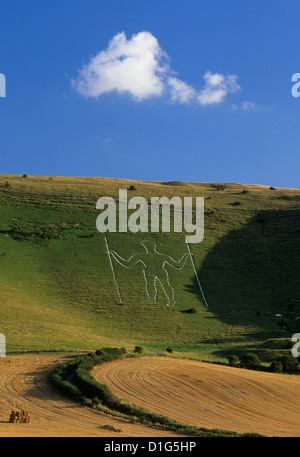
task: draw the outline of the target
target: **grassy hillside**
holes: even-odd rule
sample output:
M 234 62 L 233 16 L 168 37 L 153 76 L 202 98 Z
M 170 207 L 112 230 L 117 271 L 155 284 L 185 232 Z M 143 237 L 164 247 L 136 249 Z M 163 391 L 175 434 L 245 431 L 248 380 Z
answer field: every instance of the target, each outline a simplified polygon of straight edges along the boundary
M 81 350 L 94 349 L 106 345 L 124 346 L 128 348 L 141 345 L 150 350 L 163 350 L 168 346 L 185 354 L 228 347 L 232 344 L 249 344 L 273 338 L 289 338 L 299 329 L 300 303 L 300 189 L 272 189 L 262 186 L 234 184 L 166 182 L 144 182 L 99 178 L 77 178 L 0 175 L 0 242 L 1 284 L 0 330 L 6 337 L 7 351 Z M 96 229 L 96 200 L 102 196 L 111 196 L 117 200 L 119 188 L 135 188 L 128 192 L 128 197 L 143 196 L 149 201 L 152 196 L 205 196 L 205 234 L 203 243 L 191 245 L 194 260 L 208 305 L 203 302 L 190 259 L 180 271 L 168 267 L 169 281 L 175 292 L 176 306 L 169 307 L 163 290 L 158 288 L 157 303 L 148 301 L 142 263 L 128 270 L 113 259 L 113 265 L 121 298 L 121 305 L 114 281 L 104 238 Z M 107 233 L 109 249 L 127 259 L 136 253 L 145 253 L 142 241 L 155 241 L 158 253 L 171 255 L 177 261 L 187 252 L 185 234 Z M 158 256 L 149 256 L 149 265 L 154 272 Z

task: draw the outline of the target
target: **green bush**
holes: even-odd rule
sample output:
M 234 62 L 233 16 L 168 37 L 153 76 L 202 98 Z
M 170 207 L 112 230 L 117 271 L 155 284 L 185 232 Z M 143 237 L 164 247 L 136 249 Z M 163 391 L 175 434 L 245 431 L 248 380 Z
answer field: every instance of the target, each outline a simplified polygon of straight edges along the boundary
M 256 368 L 260 366 L 261 364 L 261 362 L 259 358 L 256 354 L 250 353 L 246 353 L 240 357 L 241 365 L 246 368 Z
M 60 390 L 66 395 L 71 398 L 75 400 L 80 400 L 82 396 L 82 394 L 79 388 L 68 381 L 63 379 L 58 373 L 53 373 L 51 377 L 50 378 L 50 382 Z
M 276 373 L 281 373 L 283 371 L 283 367 L 282 363 L 278 360 L 276 360 L 272 362 L 270 366 L 270 371 Z
M 230 357 L 229 355 L 228 361 L 230 366 L 238 366 L 240 365 L 240 361 L 238 356 L 236 355 L 231 355 Z
M 281 357 L 279 360 L 279 361 L 282 365 L 282 371 L 286 373 L 290 373 L 291 374 L 299 372 L 300 367 L 299 364 L 298 359 L 294 358 L 290 353 L 290 355 L 286 355 Z
M 110 348 L 105 348 L 96 351 L 95 353 L 90 353 L 84 356 L 80 356 L 66 364 L 63 364 L 57 367 L 50 377 L 50 382 L 67 394 L 70 397 L 81 401 L 89 399 L 97 398 L 107 404 L 113 406 L 113 400 L 112 396 L 105 385 L 101 385 L 94 379 L 90 373 L 91 369 L 96 365 L 120 358 L 124 352 L 124 349 Z
M 143 348 L 140 346 L 136 346 L 134 350 L 135 353 L 143 353 Z

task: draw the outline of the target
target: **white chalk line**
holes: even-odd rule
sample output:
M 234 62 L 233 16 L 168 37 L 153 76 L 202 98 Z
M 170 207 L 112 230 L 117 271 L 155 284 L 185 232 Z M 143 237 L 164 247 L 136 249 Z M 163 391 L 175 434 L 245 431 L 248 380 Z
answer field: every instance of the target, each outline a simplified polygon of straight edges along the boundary
M 154 301 L 156 304 L 157 302 L 158 289 L 156 283 L 159 282 L 161 286 L 164 293 L 168 300 L 167 306 L 176 305 L 175 297 L 175 293 L 174 289 L 171 284 L 169 274 L 166 268 L 165 269 L 166 264 L 175 269 L 180 270 L 184 267 L 187 261 L 188 255 L 183 265 L 179 267 L 176 266 L 176 264 L 180 264 L 180 263 L 187 254 L 186 252 L 177 263 L 173 257 L 166 254 L 163 254 L 157 251 L 157 247 L 155 242 L 154 247 L 154 251 L 157 255 L 166 256 L 173 261 L 175 265 L 173 265 L 167 260 L 164 261 L 162 268 L 165 271 L 167 283 L 171 291 L 171 298 L 167 293 L 162 281 L 160 279 L 157 273 L 154 278 L 154 288 L 155 292 Z M 123 267 L 127 269 L 133 268 L 137 263 L 142 263 L 143 267 L 143 274 L 145 282 L 145 291 L 149 300 L 151 299 L 148 289 L 148 282 L 146 272 L 147 266 L 143 260 L 139 258 L 136 262 L 129 266 L 123 264 L 122 261 L 128 263 L 136 256 L 140 254 L 142 255 L 145 253 L 135 253 L 127 260 L 118 254 L 111 251 L 111 256 Z M 147 247 L 144 243 L 146 242 L 142 241 L 141 243 L 146 251 L 147 255 L 149 251 Z
M 192 254 L 188 242 L 187 244 L 186 242 L 187 246 L 191 260 L 194 270 L 195 274 L 198 284 L 199 287 L 205 304 L 208 308 L 208 304 L 204 295 L 202 287 L 199 279 L 195 265 L 193 260 L 193 256 Z
M 118 264 L 127 269 L 131 269 L 132 268 L 139 263 L 142 263 L 144 267 L 143 270 L 143 274 L 145 282 L 145 291 L 147 296 L 150 301 L 151 298 L 148 289 L 148 282 L 147 278 L 146 273 L 147 266 L 143 260 L 139 259 L 133 264 L 129 266 L 123 264 L 116 256 L 114 252 L 110 252 L 107 240 L 105 236 L 106 246 L 112 272 L 118 295 L 120 303 L 122 303 L 122 301 L 117 281 L 114 270 L 112 261 L 111 256 L 115 259 Z M 176 305 L 175 297 L 175 293 L 174 289 L 170 283 L 169 274 L 165 268 L 166 263 L 172 268 L 179 270 L 179 271 L 183 269 L 186 264 L 188 255 L 183 265 L 179 267 L 174 266 L 166 260 L 164 262 L 162 268 L 165 272 L 167 277 L 167 282 L 172 292 L 172 297 L 169 297 L 164 287 L 162 282 L 157 275 L 155 275 L 154 282 L 154 287 L 155 291 L 154 302 L 157 303 L 158 290 L 156 286 L 157 280 L 160 284 L 164 293 L 168 300 L 166 306 L 170 306 L 172 301 L 172 305 Z M 208 308 L 208 304 L 205 297 L 197 272 L 193 259 L 193 255 L 191 252 L 188 242 L 187 245 L 188 252 L 194 271 L 200 291 L 202 295 L 205 304 Z M 155 241 L 154 251 L 157 255 L 168 256 L 175 264 L 179 264 L 185 256 L 186 252 L 177 263 L 170 255 L 159 253 L 156 248 L 157 244 Z M 129 263 L 133 257 L 137 256 L 144 253 L 135 253 L 127 260 L 125 259 L 117 253 L 116 253 L 121 260 L 127 263 Z M 148 248 L 143 244 L 147 241 L 142 241 L 141 243 L 145 249 L 147 254 L 149 252 Z
M 118 295 L 119 299 L 119 302 L 122 303 L 122 301 L 118 285 L 115 274 L 111 258 L 111 254 L 109 248 L 106 236 L 105 235 L 105 240 L 107 251 L 109 258 L 111 268 L 114 280 Z

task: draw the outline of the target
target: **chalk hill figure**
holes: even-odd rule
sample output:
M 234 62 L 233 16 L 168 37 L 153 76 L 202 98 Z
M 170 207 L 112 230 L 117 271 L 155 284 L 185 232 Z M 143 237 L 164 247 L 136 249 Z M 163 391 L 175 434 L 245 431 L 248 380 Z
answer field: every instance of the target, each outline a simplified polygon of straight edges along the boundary
M 171 256 L 158 252 L 156 248 L 156 243 L 152 241 L 145 241 L 141 243 L 145 250 L 145 253 L 135 253 L 127 260 L 120 256 L 117 252 L 113 251 L 110 252 L 112 257 L 121 265 L 125 268 L 132 268 L 139 263 L 142 263 L 143 267 L 143 273 L 145 281 L 145 289 L 150 302 L 157 303 L 158 283 L 160 284 L 168 301 L 166 305 L 171 306 L 176 305 L 174 289 L 170 283 L 169 274 L 165 266 L 168 265 L 180 271 L 185 265 L 189 255 L 187 251 L 179 261 L 174 260 Z

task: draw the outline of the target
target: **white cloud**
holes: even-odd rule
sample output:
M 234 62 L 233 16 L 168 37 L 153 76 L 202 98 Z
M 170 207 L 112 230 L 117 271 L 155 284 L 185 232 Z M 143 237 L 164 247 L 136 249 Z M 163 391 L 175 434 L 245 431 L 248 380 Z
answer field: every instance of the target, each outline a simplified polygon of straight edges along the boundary
M 260 107 L 253 102 L 249 101 L 244 101 L 242 104 L 242 109 L 245 111 L 255 111 L 260 109 Z
M 266 107 L 259 105 L 254 102 L 250 101 L 243 101 L 243 102 L 237 105 L 235 104 L 231 104 L 232 110 L 234 111 L 239 110 L 247 112 L 264 112 L 271 111 L 277 108 L 275 107 L 277 106 Z
M 128 41 L 124 32 L 117 34 L 109 43 L 107 48 L 91 58 L 90 62 L 80 69 L 76 78 L 71 80 L 72 88 L 83 96 L 97 98 L 106 93 L 114 91 L 120 93 L 128 93 L 139 102 L 154 96 L 159 97 L 168 93 L 172 102 L 187 103 L 195 102 L 204 105 L 220 103 L 225 99 L 227 95 L 239 89 L 236 75 L 225 76 L 219 73 L 212 73 L 208 71 L 204 74 L 205 87 L 199 92 L 190 85 L 174 76 L 175 72 L 170 67 L 168 55 L 162 50 L 157 39 L 149 32 L 144 31 L 134 35 Z
M 89 63 L 80 70 L 77 78 L 72 81 L 72 86 L 82 95 L 89 97 L 98 97 L 107 92 L 116 91 L 120 93 L 124 92 L 128 92 L 139 101 L 153 96 L 161 96 L 164 90 L 164 82 L 162 76 L 167 70 L 167 66 L 164 62 L 165 55 L 160 47 L 156 38 L 148 32 L 142 32 L 127 40 L 124 32 L 116 35 L 110 42 L 108 48 L 91 59 Z
M 171 93 L 171 100 L 174 102 L 184 103 L 188 103 L 195 99 L 196 95 L 197 95 L 195 89 L 184 82 L 176 78 L 172 77 L 170 77 L 167 82 L 170 87 Z
M 230 75 L 226 76 L 217 73 L 213 74 L 208 71 L 204 74 L 205 86 L 203 90 L 201 90 L 198 96 L 198 101 L 203 105 L 219 103 L 223 101 L 228 94 L 228 93 L 232 93 L 240 89 L 240 87 L 237 83 L 237 75 Z

